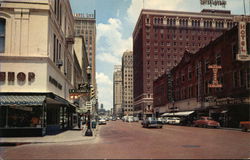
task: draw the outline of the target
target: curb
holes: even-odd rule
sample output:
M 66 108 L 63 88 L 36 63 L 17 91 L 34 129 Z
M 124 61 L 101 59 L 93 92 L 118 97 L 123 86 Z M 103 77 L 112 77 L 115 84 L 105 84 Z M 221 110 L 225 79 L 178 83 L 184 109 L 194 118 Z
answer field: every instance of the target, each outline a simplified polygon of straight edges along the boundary
M 46 141 L 45 139 L 44 141 L 42 140 L 34 141 L 30 140 L 24 141 L 26 140 L 20 141 L 8 141 L 8 139 L 4 140 L 4 138 L 1 138 L 0 141 L 0 147 L 9 146 L 16 146 L 28 144 L 38 144 L 55 143 L 59 143 L 74 142 L 78 142 L 94 140 L 97 136 L 99 131 L 99 127 L 97 125 L 96 129 L 92 129 L 93 132 L 93 136 L 89 137 L 85 136 L 84 134 L 86 130 L 86 128 L 83 128 L 81 131 L 81 137 L 77 138 L 79 139 L 67 140 L 68 139 L 63 140 L 49 141 L 51 140 Z M 84 137 L 86 138 L 83 138 Z

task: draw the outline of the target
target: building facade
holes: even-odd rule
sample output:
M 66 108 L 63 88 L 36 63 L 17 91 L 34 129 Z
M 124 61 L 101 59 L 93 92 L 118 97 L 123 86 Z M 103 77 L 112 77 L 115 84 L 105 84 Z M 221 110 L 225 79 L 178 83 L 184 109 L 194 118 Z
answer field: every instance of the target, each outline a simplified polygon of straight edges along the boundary
M 234 26 L 233 17 L 229 11 L 211 10 L 203 10 L 199 13 L 156 10 L 142 10 L 134 30 L 133 35 L 134 69 L 134 111 L 142 118 L 142 115 L 152 114 L 153 108 L 153 81 L 155 80 L 163 74 L 169 71 L 180 62 L 181 59 L 185 50 L 194 53 L 222 34 L 224 32 Z
M 1 108 L 0 129 L 1 136 L 11 136 L 16 133 L 30 135 L 44 135 L 48 132 L 52 132 L 67 128 L 73 127 L 75 120 L 74 115 L 77 109 L 73 102 L 69 96 L 69 89 L 73 89 L 78 83 L 82 83 L 81 68 L 79 68 L 79 64 L 74 62 L 74 52 L 73 48 L 74 38 L 74 21 L 70 5 L 69 0 L 50 0 L 32 1 L 26 0 L 20 1 L 10 0 L 0 1 L 0 15 L 1 39 L 0 43 L 1 48 L 0 57 L 0 104 Z
M 122 116 L 123 112 L 122 114 L 122 74 L 121 65 L 116 65 L 114 66 L 113 81 L 113 114 L 115 117 L 119 117 Z
M 77 67 L 80 68 L 81 74 L 77 74 L 78 76 L 81 76 L 81 78 L 79 77 L 79 80 L 83 82 L 81 83 L 75 83 L 74 81 L 74 84 L 78 84 L 73 87 L 78 89 L 82 87 L 82 88 L 86 87 L 88 88 L 91 83 L 91 78 L 89 72 L 88 74 L 89 65 L 88 58 L 85 46 L 85 44 L 84 40 L 82 36 L 75 36 L 74 39 L 74 55 L 75 53 L 74 60 L 75 58 L 74 62 L 78 62 L 80 63 L 75 63 L 75 66 L 79 66 Z M 88 109 L 87 106 L 87 102 L 89 101 L 90 97 L 88 94 L 86 94 L 74 100 L 78 103 L 79 103 L 83 104 L 79 106 L 79 113 L 82 114 L 86 113 Z M 76 79 L 76 77 L 73 78 Z M 90 89 L 89 90 L 90 92 Z
M 236 59 L 239 49 L 240 51 L 239 42 L 238 26 L 236 26 L 194 54 L 187 52 L 184 55 L 180 63 L 171 70 L 172 81 L 173 88 L 168 88 L 167 78 L 162 78 L 163 83 L 160 83 L 161 78 L 154 82 L 154 102 L 155 106 L 160 113 L 168 112 L 172 112 L 174 106 L 178 112 L 187 111 L 197 111 L 198 115 L 203 115 L 210 116 L 214 119 L 220 122 L 223 127 L 239 127 L 239 121 L 250 121 L 250 109 L 249 105 L 250 101 L 250 67 L 250 61 L 240 61 Z M 217 76 L 218 83 L 223 86 L 220 88 L 210 88 L 209 86 L 214 80 L 214 75 L 213 70 L 208 68 L 211 65 L 221 66 L 221 69 L 218 69 Z M 171 94 L 163 95 L 159 94 L 163 85 L 166 89 L 166 93 L 173 91 L 174 101 L 171 101 Z M 247 25 L 247 35 L 250 35 L 250 24 Z M 164 99 L 168 101 L 161 103 Z M 249 39 L 247 43 L 249 46 Z
M 133 115 L 133 52 L 131 51 L 126 51 L 123 53 L 122 60 L 122 106 L 123 114 L 126 115 Z
M 91 83 L 93 87 L 92 91 L 94 94 L 92 97 L 93 100 L 92 103 L 97 103 L 93 101 L 95 101 L 97 97 L 97 93 L 96 74 L 96 13 L 94 10 L 94 14 L 85 14 L 77 13 L 73 14 L 74 18 L 74 22 L 75 24 L 74 26 L 75 36 L 82 36 L 84 40 L 85 45 L 88 57 L 89 64 L 91 68 L 92 72 L 91 73 Z

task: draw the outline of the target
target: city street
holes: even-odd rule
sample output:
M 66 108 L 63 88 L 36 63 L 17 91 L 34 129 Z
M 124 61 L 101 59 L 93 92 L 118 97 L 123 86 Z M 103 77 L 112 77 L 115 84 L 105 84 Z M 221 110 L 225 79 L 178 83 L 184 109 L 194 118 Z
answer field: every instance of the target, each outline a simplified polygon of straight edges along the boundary
M 215 129 L 190 127 L 169 125 L 165 125 L 163 129 L 147 128 L 142 128 L 139 122 L 134 122 L 130 123 L 119 121 L 110 121 L 105 125 L 99 126 L 99 132 L 96 138 L 91 140 L 74 142 L 60 143 L 31 144 L 27 145 L 21 145 L 14 147 L 8 147 L 3 150 L 0 157 L 4 159 L 83 159 L 87 159 L 91 158 L 100 159 L 114 159 L 118 158 L 129 159 L 138 159 L 147 158 L 151 159 L 162 158 L 168 159 L 171 158 L 189 158 L 206 159 L 204 158 L 213 159 L 217 158 L 224 159 L 243 159 L 250 158 L 250 154 L 249 150 L 250 144 L 250 132 L 242 132 L 237 130 Z

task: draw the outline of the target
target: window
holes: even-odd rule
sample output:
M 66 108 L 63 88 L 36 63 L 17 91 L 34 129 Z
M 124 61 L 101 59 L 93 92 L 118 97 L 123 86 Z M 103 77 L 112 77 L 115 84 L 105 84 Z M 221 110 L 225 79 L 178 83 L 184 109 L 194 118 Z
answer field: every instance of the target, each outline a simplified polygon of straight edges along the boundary
M 245 83 L 244 75 L 244 71 L 242 69 L 239 74 L 239 78 L 240 86 L 243 87 L 244 87 L 244 81 Z
M 246 74 L 246 82 L 247 88 L 250 88 L 250 69 L 248 67 Z
M 6 23 L 5 19 L 1 19 L 0 17 L 0 53 L 6 52 L 5 51 L 5 27 Z
M 238 85 L 238 72 L 234 72 L 233 75 L 233 85 L 235 89 Z
M 234 61 L 236 59 L 237 51 L 238 49 L 236 44 L 233 44 L 232 47 L 232 54 Z
M 205 73 L 208 72 L 209 61 L 207 60 L 205 60 Z
M 216 63 L 217 65 L 221 65 L 221 56 L 222 55 L 218 54 L 216 56 Z

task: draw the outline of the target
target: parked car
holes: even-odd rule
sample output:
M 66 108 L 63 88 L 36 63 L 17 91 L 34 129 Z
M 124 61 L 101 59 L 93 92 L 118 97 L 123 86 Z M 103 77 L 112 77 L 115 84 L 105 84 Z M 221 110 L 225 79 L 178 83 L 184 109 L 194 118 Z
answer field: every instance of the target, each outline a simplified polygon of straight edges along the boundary
M 156 118 L 152 117 L 147 117 L 149 118 L 144 119 L 142 123 L 142 126 L 147 128 L 151 127 L 162 128 L 163 124 L 162 126 L 162 121 L 161 121 Z
M 220 123 L 214 120 L 210 117 L 208 117 L 202 116 L 204 117 L 200 117 L 200 119 L 193 121 L 193 125 L 196 127 L 205 127 L 203 128 L 207 127 L 211 127 L 218 128 L 220 127 Z
M 180 124 L 181 119 L 178 117 L 167 117 L 166 122 L 168 124 Z
M 106 120 L 104 119 L 100 119 L 99 121 L 99 125 L 106 125 Z
M 133 122 L 134 121 L 133 116 L 128 116 L 126 120 L 126 122 Z
M 139 118 L 137 117 L 133 117 L 133 121 L 135 122 L 139 122 Z

